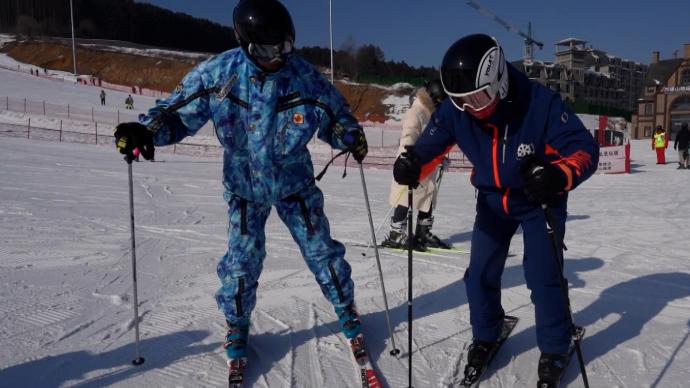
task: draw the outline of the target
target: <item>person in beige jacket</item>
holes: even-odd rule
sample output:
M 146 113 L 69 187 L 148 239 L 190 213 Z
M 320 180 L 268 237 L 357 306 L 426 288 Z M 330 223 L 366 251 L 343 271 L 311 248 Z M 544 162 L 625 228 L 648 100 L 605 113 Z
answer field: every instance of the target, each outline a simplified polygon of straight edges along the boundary
M 417 92 L 411 107 L 406 113 L 403 120 L 403 126 L 398 154 L 404 152 L 406 147 L 414 144 L 427 124 L 435 108 L 447 97 L 439 79 L 435 79 L 426 83 Z M 417 222 L 415 231 L 414 242 L 415 249 L 423 251 L 430 247 L 447 249 L 451 248 L 430 231 L 433 225 L 432 202 L 436 188 L 436 173 L 432 173 L 420 182 L 419 186 L 413 191 L 413 208 L 418 210 Z M 382 243 L 382 246 L 401 249 L 407 247 L 407 216 L 408 208 L 407 187 L 400 185 L 393 181 L 390 190 L 389 202 L 395 209 L 391 221 L 389 234 Z

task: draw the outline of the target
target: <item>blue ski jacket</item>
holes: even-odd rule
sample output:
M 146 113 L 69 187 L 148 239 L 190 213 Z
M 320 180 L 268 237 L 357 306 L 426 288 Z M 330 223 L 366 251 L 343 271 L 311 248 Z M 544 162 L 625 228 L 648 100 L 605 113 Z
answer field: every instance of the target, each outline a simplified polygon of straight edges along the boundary
M 316 131 L 319 138 L 338 150 L 347 148 L 340 137 L 347 131 L 360 128 L 346 101 L 333 85 L 312 65 L 296 53 L 290 54 L 284 65 L 276 72 L 265 72 L 254 63 L 241 48 L 236 48 L 206 60 L 191 70 L 168 98 L 156 101 L 156 106 L 138 120 L 154 132 L 154 145 L 167 145 L 179 142 L 186 137 L 194 135 L 208 120 L 212 120 L 217 137 L 224 148 L 223 181 L 226 201 L 235 195 L 253 202 L 274 203 L 295 193 L 313 182 L 314 176 L 312 161 L 307 145 Z
M 479 191 L 500 194 L 499 201 L 504 213 L 509 214 L 513 205 L 526 205 L 528 201 L 522 189 L 523 185 L 520 173 L 520 167 L 523 159 L 530 154 L 536 155 L 539 159 L 556 165 L 565 176 L 567 183 L 563 197 L 594 173 L 598 165 L 599 149 L 595 140 L 579 119 L 565 104 L 557 93 L 538 83 L 530 80 L 508 63 L 509 93 L 498 105 L 496 111 L 489 119 L 481 121 L 458 109 L 447 98 L 434 113 L 429 123 L 415 144 L 414 152 L 427 169 L 456 143 L 473 165 L 471 182 Z

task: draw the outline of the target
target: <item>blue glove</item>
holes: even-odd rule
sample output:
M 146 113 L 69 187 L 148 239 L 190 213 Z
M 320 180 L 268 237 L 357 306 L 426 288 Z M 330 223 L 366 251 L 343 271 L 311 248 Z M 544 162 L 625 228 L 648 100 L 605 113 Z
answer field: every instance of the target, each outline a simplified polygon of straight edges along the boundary
M 360 127 L 345 130 L 342 136 L 342 140 L 345 145 L 357 162 L 361 164 L 368 152 L 368 146 L 366 138 L 363 129 Z

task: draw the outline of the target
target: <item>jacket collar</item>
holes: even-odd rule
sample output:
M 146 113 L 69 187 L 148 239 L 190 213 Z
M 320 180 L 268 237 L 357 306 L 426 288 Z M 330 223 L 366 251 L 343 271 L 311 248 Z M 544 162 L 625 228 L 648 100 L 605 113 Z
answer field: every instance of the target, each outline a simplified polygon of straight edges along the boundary
M 508 95 L 503 99 L 499 103 L 495 113 L 488 119 L 485 122 L 501 127 L 523 116 L 529 107 L 531 96 L 531 85 L 529 80 L 525 75 L 515 68 L 512 64 L 508 63 L 509 88 Z

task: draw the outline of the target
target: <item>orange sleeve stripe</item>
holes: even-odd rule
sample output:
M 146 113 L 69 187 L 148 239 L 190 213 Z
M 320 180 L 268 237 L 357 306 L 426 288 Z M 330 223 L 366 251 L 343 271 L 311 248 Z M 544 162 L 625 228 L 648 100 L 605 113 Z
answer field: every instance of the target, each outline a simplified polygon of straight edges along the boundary
M 430 161 L 423 165 L 420 174 L 419 181 L 423 180 L 432 173 L 450 151 L 454 145 L 449 145 L 441 154 Z
M 555 155 L 559 157 L 560 158 L 562 157 L 558 151 L 549 144 L 546 144 L 545 147 L 545 154 L 548 155 Z
M 564 163 L 574 169 L 577 176 L 581 175 L 583 170 L 585 170 L 591 163 L 591 155 L 584 151 L 576 151 L 571 156 L 563 157 L 555 148 L 548 144 L 546 144 L 545 149 L 545 155 L 553 155 L 559 158 L 551 163 L 556 164 Z M 572 176 L 572 170 L 570 170 L 570 176 Z

